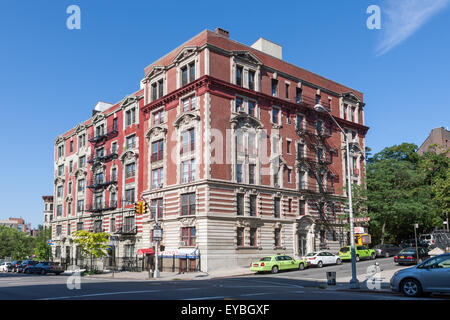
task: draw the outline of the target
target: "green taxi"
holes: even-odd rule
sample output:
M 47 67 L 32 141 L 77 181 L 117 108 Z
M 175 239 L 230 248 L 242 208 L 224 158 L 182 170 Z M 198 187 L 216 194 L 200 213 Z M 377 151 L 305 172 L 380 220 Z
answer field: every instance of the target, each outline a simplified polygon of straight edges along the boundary
M 278 273 L 278 271 L 292 269 L 301 270 L 305 269 L 308 265 L 307 261 L 303 260 L 293 259 L 292 257 L 285 255 L 276 255 L 272 256 L 262 257 L 258 262 L 252 262 L 250 265 L 250 271 L 261 272 L 265 272 Z
M 362 259 L 370 259 L 372 260 L 376 258 L 376 253 L 374 249 L 369 249 L 367 246 L 363 245 L 356 245 L 355 248 L 355 253 L 356 257 L 355 258 L 356 262 L 360 261 Z M 340 259 L 344 261 L 345 260 L 351 260 L 351 247 L 349 246 L 345 246 L 340 249 L 339 254 Z

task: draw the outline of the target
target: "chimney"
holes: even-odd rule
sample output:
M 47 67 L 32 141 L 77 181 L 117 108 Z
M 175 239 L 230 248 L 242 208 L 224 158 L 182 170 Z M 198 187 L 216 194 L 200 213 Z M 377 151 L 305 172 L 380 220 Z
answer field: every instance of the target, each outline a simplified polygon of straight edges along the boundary
M 229 31 L 226 30 L 219 27 L 217 27 L 215 31 L 216 34 L 223 36 L 227 38 L 229 38 Z
M 259 38 L 255 43 L 251 45 L 251 47 L 257 50 L 261 51 L 265 53 L 281 60 L 282 60 L 282 47 L 279 45 L 273 42 L 263 38 Z

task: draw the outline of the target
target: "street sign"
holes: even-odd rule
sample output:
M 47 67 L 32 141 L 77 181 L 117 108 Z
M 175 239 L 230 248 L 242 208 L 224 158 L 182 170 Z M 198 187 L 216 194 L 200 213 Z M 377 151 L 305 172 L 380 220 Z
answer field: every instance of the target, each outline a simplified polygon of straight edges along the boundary
M 370 217 L 356 217 L 358 218 L 354 218 L 354 222 L 368 222 L 370 221 Z
M 159 226 L 155 226 L 155 227 L 152 232 L 152 241 L 161 241 L 162 239 L 162 235 L 163 231 Z
M 54 246 L 54 244 L 52 240 L 48 240 L 48 245 L 53 246 Z
M 365 233 L 364 230 L 364 228 L 362 227 L 354 227 L 354 233 L 357 234 Z

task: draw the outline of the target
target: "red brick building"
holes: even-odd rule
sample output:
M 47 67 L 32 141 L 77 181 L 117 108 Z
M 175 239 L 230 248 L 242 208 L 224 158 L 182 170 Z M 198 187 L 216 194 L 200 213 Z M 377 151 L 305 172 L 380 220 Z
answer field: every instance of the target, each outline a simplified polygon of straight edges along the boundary
M 360 183 L 364 172 L 364 139 L 368 129 L 364 124 L 364 105 L 362 93 L 290 64 L 282 59 L 282 48 L 276 44 L 261 38 L 251 47 L 231 40 L 225 30 L 217 28 L 216 32 L 205 30 L 146 68 L 141 90 L 106 110 L 95 114 L 91 119 L 56 140 L 55 219 L 62 222 L 60 234 L 65 235 L 66 220 L 84 221 L 84 228 L 92 228 L 95 220 L 101 221 L 104 231 L 113 232 L 109 226 L 112 219 L 124 221 L 120 216 L 123 208 L 132 217 L 131 206 L 107 207 L 101 212 L 90 209 L 97 196 L 95 183 L 78 195 L 74 190 L 67 196 L 67 182 L 83 179 L 89 181 L 102 172 L 107 181 L 113 167 L 117 168 L 117 180 L 99 188 L 102 197 L 97 203 L 111 203 L 111 192 L 117 192 L 117 201 L 125 199 L 128 188 L 134 186 L 134 198 L 142 197 L 150 204 L 151 212 L 136 219 L 137 233 L 121 246 L 129 245 L 128 252 L 151 248 L 150 231 L 154 225 L 154 215 L 158 214 L 163 229 L 162 256 L 176 256 L 180 267 L 199 265 L 203 271 L 245 265 L 259 256 L 277 253 L 296 255 L 323 248 L 334 251 L 347 240 L 338 218 L 343 211 L 345 199 L 345 140 L 327 115 L 316 112 L 313 108 L 317 102 L 326 107 L 346 131 L 351 142 L 351 173 L 355 183 Z M 100 146 L 111 152 L 111 142 L 118 140 L 117 158 L 89 163 L 68 171 L 67 164 L 83 155 L 92 157 Z M 99 141 L 92 137 L 80 150 L 58 152 L 60 146 L 67 151 L 72 141 L 76 147 L 80 135 L 92 136 L 100 123 L 104 123 L 106 137 Z M 136 125 L 126 129 L 124 115 L 132 104 L 136 109 Z M 125 137 L 136 134 L 136 148 L 124 149 Z M 133 178 L 123 178 L 128 164 L 134 161 L 136 170 Z M 87 212 L 77 215 L 74 204 L 84 199 Z M 114 118 L 118 118 L 118 126 L 114 127 Z M 73 211 L 66 212 L 69 203 Z

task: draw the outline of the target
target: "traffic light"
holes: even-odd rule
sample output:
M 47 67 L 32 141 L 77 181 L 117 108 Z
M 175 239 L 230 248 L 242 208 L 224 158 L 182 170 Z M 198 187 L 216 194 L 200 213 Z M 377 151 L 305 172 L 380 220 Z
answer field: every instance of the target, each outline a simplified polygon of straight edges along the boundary
M 138 214 L 145 214 L 146 212 L 146 203 L 143 201 L 139 201 L 135 203 L 135 212 Z
M 143 201 L 141 201 L 141 212 L 139 213 L 144 214 L 146 213 L 146 203 Z

